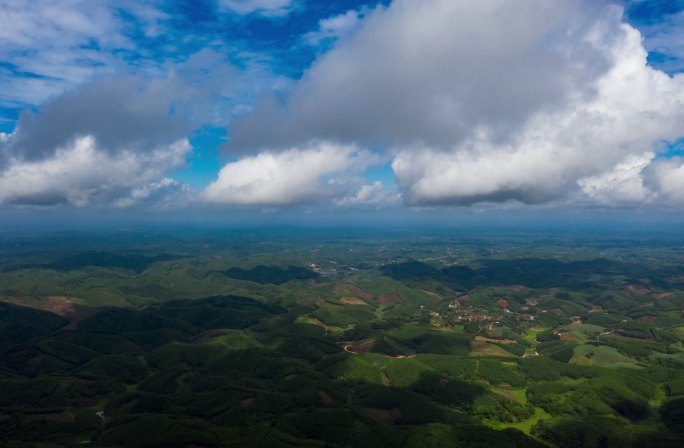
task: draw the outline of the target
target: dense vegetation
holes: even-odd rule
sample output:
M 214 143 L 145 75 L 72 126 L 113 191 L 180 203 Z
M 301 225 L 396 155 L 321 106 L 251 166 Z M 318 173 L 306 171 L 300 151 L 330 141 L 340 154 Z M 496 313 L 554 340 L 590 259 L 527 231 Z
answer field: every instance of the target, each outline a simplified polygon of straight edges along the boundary
M 403 235 L 395 240 L 361 236 L 331 241 L 310 236 L 216 235 L 152 238 L 148 234 L 103 240 L 65 237 L 61 247 L 50 238 L 4 236 L 0 248 L 0 445 L 11 447 L 229 447 L 233 446 L 378 447 L 576 447 L 683 446 L 684 434 L 684 244 L 676 239 L 655 243 L 646 240 L 560 239 L 531 243 L 523 238 L 466 239 L 447 236 Z

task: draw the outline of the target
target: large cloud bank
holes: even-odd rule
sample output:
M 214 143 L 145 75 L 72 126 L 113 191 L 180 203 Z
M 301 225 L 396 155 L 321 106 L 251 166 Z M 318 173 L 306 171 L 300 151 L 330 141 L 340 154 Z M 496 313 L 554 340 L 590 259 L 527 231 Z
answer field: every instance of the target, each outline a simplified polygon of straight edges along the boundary
M 300 147 L 312 140 L 385 148 L 393 156 L 392 167 L 405 201 L 412 204 L 466 204 L 515 200 L 530 204 L 571 199 L 606 204 L 683 200 L 677 188 L 684 183 L 684 170 L 679 160 L 663 158 L 666 144 L 684 136 L 684 75 L 670 76 L 649 66 L 639 32 L 623 21 L 623 8 L 603 1 L 493 0 L 479 3 L 466 0 L 396 0 L 389 6 L 368 13 L 352 35 L 341 38 L 332 50 L 317 60 L 283 102 L 266 97 L 254 111 L 231 127 L 229 150 L 239 151 Z M 215 201 L 222 194 L 212 190 Z M 257 202 L 270 202 L 260 195 Z
M 28 205 L 53 205 L 67 203 L 77 207 L 92 205 L 113 203 L 119 206 L 130 206 L 143 199 L 148 199 L 150 195 L 144 193 L 145 189 L 156 188 L 158 180 L 168 168 L 181 165 L 190 149 L 187 140 L 182 139 L 170 145 L 154 148 L 148 151 L 121 150 L 115 153 L 110 153 L 99 147 L 94 137 L 86 136 L 77 138 L 67 145 L 58 148 L 50 156 L 37 160 L 11 160 L 0 174 L 0 203 Z M 182 185 L 167 179 L 162 181 L 162 186 L 175 195 L 183 191 Z
M 79 207 L 95 205 L 133 205 L 153 197 L 133 193 L 152 187 L 162 181 L 166 173 L 183 165 L 192 148 L 184 134 L 192 128 L 182 114 L 170 114 L 169 109 L 174 105 L 183 103 L 174 92 L 182 83 L 170 78 L 148 80 L 132 77 L 113 78 L 107 77 L 89 83 L 51 99 L 37 112 L 24 111 L 13 134 L 0 134 L 0 203 L 19 205 L 54 205 L 66 203 Z M 180 183 L 164 181 L 164 190 L 173 195 L 186 190 Z
M 195 195 L 187 185 L 165 177 L 182 166 L 192 151 L 187 135 L 200 125 L 214 121 L 219 114 L 223 123 L 226 118 L 226 105 L 212 100 L 218 96 L 234 107 L 242 102 L 239 96 L 248 94 L 253 88 L 254 80 L 245 81 L 247 71 L 239 72 L 214 51 L 202 50 L 157 76 L 104 76 L 92 79 L 47 100 L 35 111 L 23 110 L 12 134 L 0 134 L 0 204 L 51 206 L 64 203 L 79 207 L 98 205 L 124 207 L 136 205 L 170 207 L 181 205 L 193 200 Z
M 299 79 L 284 79 L 269 56 L 229 52 L 226 46 L 196 47 L 181 60 L 146 58 L 118 14 L 122 9 L 131 13 L 136 30 L 150 40 L 172 25 L 162 1 L 143 6 L 130 0 L 92 5 L 82 0 L 41 0 L 38 9 L 11 2 L 0 13 L 8 25 L 0 31 L 0 52 L 13 62 L 0 70 L 0 103 L 16 109 L 40 103 L 40 107 L 23 112 L 11 134 L 0 134 L 0 204 L 31 205 L 173 206 L 193 199 L 219 204 L 270 206 L 323 203 L 344 207 L 396 205 L 465 205 L 514 201 L 529 204 L 615 205 L 684 204 L 684 162 L 674 144 L 684 136 L 684 74 L 669 75 L 650 66 L 641 34 L 625 22 L 623 9 L 612 0 L 395 0 L 388 5 L 347 11 L 319 21 L 315 28 L 301 33 L 293 45 L 309 49 L 314 46 L 320 54 Z M 227 163 L 204 190 L 195 195 L 188 186 L 168 178 L 194 156 L 188 138 L 203 125 L 228 125 Z M 282 25 L 308 6 L 297 0 L 220 0 L 212 6 L 222 17 Z M 391 165 L 394 185 L 383 168 L 367 170 L 371 165 Z M 126 57 L 138 67 L 126 69 Z

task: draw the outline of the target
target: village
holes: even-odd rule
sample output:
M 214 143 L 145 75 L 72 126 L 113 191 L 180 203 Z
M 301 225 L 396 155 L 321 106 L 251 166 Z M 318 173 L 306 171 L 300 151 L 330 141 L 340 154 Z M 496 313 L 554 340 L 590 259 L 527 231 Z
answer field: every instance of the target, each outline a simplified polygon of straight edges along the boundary
M 426 310 L 424 305 L 420 306 L 421 311 L 427 311 L 432 326 L 446 328 L 476 323 L 482 324 L 482 331 L 492 332 L 495 327 L 506 324 L 528 322 L 534 322 L 539 302 L 531 299 L 527 305 L 512 309 L 508 300 L 500 299 L 495 302 L 495 309 L 476 307 L 469 303 L 470 299 L 469 295 L 464 293 L 449 302 L 445 311 Z M 563 311 L 561 310 L 541 310 L 541 313 Z

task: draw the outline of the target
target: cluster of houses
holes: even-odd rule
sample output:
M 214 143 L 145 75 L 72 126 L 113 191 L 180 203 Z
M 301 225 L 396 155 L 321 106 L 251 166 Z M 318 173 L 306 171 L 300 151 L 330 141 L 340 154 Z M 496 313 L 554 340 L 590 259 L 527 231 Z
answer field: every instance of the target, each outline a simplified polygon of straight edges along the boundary
M 473 322 L 487 322 L 491 321 L 495 324 L 499 324 L 498 320 L 504 317 L 509 318 L 513 318 L 518 321 L 535 321 L 535 316 L 529 312 L 530 306 L 524 306 L 515 311 L 511 310 L 509 301 L 505 299 L 501 299 L 497 300 L 496 304 L 500 311 L 485 310 L 477 309 L 473 307 L 463 306 L 462 300 L 469 300 L 468 294 L 464 294 L 450 301 L 448 307 L 451 315 L 449 320 L 451 324 L 456 325 Z M 439 327 L 444 325 L 445 317 L 439 313 L 431 310 L 429 313 L 432 320 L 432 325 Z M 536 306 L 539 302 L 535 300 L 528 303 L 532 306 Z M 425 309 L 422 305 L 420 309 Z M 505 316 L 500 316 L 501 312 Z

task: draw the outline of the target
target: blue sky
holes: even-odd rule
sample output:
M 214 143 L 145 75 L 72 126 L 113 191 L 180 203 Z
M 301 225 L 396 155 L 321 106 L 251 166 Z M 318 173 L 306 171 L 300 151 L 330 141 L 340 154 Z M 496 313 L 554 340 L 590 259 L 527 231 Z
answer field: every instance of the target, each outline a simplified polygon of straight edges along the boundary
M 501 0 L 487 4 L 464 0 L 324 1 L 302 0 L 133 0 L 92 2 L 85 0 L 0 0 L 0 75 L 0 209 L 102 209 L 131 210 L 200 208 L 277 210 L 285 208 L 349 210 L 466 208 L 473 211 L 575 208 L 680 208 L 684 203 L 684 0 L 571 0 L 564 2 Z

